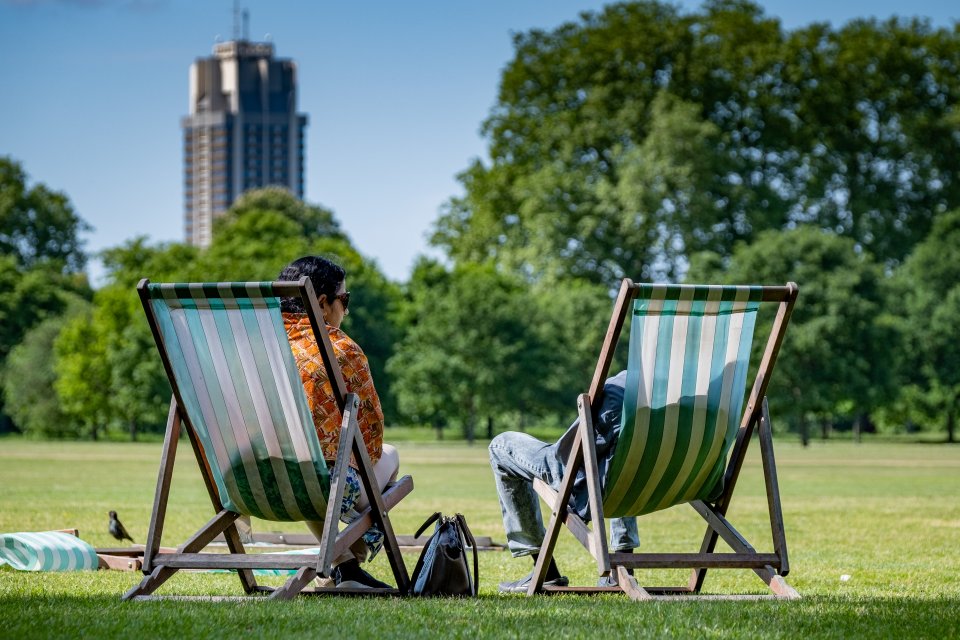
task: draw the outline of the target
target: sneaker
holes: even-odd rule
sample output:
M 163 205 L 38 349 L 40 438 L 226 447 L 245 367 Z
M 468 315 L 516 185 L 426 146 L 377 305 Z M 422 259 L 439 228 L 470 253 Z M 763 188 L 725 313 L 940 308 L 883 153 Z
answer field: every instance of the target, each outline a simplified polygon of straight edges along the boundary
M 343 580 L 345 581 L 338 582 L 335 587 L 337 589 L 370 589 L 375 588 L 355 580 Z
M 528 575 L 520 579 L 509 582 L 503 582 L 499 583 L 499 591 L 503 593 L 526 593 L 529 587 L 533 577 L 533 570 Z M 563 587 L 568 586 L 569 582 L 567 576 L 560 576 L 554 579 L 544 581 L 544 586 L 550 586 Z
M 334 568 L 333 573 L 333 577 L 337 588 L 391 588 L 389 585 L 377 579 L 360 567 L 356 560 L 352 560 L 343 563 Z
M 600 587 L 615 587 L 619 586 L 616 567 L 614 567 L 609 576 L 601 576 L 598 581 L 597 586 Z M 634 569 L 628 569 L 628 574 L 632 576 L 634 575 Z

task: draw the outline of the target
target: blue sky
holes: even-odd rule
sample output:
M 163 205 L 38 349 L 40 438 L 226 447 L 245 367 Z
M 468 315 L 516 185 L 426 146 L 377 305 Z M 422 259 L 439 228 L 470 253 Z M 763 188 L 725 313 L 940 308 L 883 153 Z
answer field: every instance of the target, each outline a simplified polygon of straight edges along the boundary
M 331 208 L 360 251 L 377 261 L 390 278 L 404 280 L 416 256 L 428 251 L 426 238 L 443 202 L 461 191 L 454 177 L 476 157 L 485 157 L 485 145 L 478 128 L 495 100 L 500 71 L 512 56 L 511 33 L 536 28 L 550 29 L 607 3 L 589 0 L 488 0 L 479 4 L 448 0 L 309 2 L 245 0 L 253 41 L 270 34 L 278 55 L 295 59 L 299 69 L 299 109 L 311 118 L 307 131 L 306 200 Z M 195 58 L 209 55 L 216 37 L 231 38 L 234 6 L 230 0 L 0 0 L 0 153 L 22 161 L 31 178 L 68 194 L 79 214 L 96 228 L 86 236 L 88 250 L 96 252 L 142 234 L 155 241 L 182 240 L 182 168 L 180 118 L 188 112 L 188 68 Z M 945 27 L 960 16 L 960 3 L 931 0 L 772 1 L 760 3 L 789 29 L 819 20 L 839 25 L 856 16 L 922 15 Z M 95 260 L 90 269 L 95 279 L 102 273 Z

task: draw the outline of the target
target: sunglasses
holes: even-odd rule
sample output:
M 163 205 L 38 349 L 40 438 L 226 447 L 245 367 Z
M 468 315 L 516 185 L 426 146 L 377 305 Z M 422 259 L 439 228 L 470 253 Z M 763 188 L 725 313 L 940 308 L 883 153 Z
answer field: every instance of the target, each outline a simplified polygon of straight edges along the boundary
M 342 305 L 344 310 L 346 311 L 349 305 L 350 295 L 350 290 L 340 294 L 335 294 L 335 299 L 339 300 Z

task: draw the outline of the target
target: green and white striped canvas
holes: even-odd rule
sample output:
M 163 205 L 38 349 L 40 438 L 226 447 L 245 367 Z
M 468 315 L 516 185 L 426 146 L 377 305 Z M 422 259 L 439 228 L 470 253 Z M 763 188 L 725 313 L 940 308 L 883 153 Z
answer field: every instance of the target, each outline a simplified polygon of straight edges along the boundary
M 279 302 L 269 282 L 237 283 L 150 284 L 147 291 L 175 377 L 185 411 L 198 436 L 223 506 L 228 510 L 273 521 L 323 520 L 329 491 L 329 476 L 279 309 Z
M 603 488 L 603 509 L 606 517 L 636 516 L 693 500 L 710 498 L 724 470 L 727 453 L 736 436 L 740 420 L 757 311 L 762 297 L 762 287 L 675 285 L 640 285 L 635 299 L 629 343 L 628 368 L 623 411 L 623 425 Z
M 64 571 L 97 570 L 99 566 L 99 561 L 93 546 L 73 535 L 66 533 L 53 531 L 31 533 L 27 532 L 0 534 L 0 565 L 7 564 L 17 570 L 32 571 Z

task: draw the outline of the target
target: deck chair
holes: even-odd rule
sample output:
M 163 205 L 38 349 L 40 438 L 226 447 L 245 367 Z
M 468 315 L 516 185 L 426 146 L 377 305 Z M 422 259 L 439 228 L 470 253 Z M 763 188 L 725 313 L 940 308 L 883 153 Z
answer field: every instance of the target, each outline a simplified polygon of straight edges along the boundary
M 623 591 L 636 600 L 699 596 L 708 568 L 751 568 L 771 589 L 774 597 L 796 598 L 800 596 L 784 579 L 789 569 L 767 403 L 765 394 L 798 292 L 795 283 L 774 287 L 635 284 L 626 279 L 622 282 L 589 391 L 578 398 L 579 423 L 558 491 L 537 480 L 533 486 L 553 510 L 528 593 Z M 639 516 L 686 502 L 708 523 L 699 553 L 609 553 L 603 518 Z M 758 431 L 773 543 L 773 553 L 759 553 L 725 518 L 753 431 Z M 601 400 L 600 396 L 625 319 L 632 310 L 622 429 L 605 478 L 599 478 L 592 418 Z M 616 571 L 617 587 L 544 587 L 545 575 L 563 524 L 594 558 L 600 577 Z M 756 315 L 762 303 L 779 304 L 744 411 L 743 407 Z M 627 571 L 631 568 L 689 568 L 693 571 L 687 586 L 642 588 Z M 592 528 L 567 508 L 576 475 L 581 468 L 585 472 Z M 733 549 L 732 553 L 714 552 L 719 537 Z
M 311 283 L 305 277 L 298 282 L 152 284 L 144 278 L 137 289 L 173 390 L 150 526 L 143 558 L 144 580 L 125 594 L 124 599 L 145 598 L 180 569 L 236 569 L 245 593 L 271 592 L 271 598 L 288 599 L 300 593 L 352 593 L 348 590 L 304 589 L 316 576 L 331 577 L 332 562 L 375 523 L 385 535 L 385 549 L 397 585 L 396 589 L 356 590 L 364 594 L 407 594 L 409 580 L 387 511 L 414 488 L 411 477 L 405 476 L 381 493 L 357 423 L 358 396 L 347 392 Z M 343 420 L 338 451 L 332 473 L 328 471 L 280 313 L 280 297 L 299 297 L 304 303 Z M 162 553 L 160 547 L 181 423 L 187 433 L 216 515 L 173 553 Z M 274 521 L 323 521 L 324 527 L 319 554 L 246 554 L 235 524 L 242 515 Z M 352 453 L 371 507 L 338 534 L 339 509 Z M 285 584 L 277 589 L 256 585 L 253 569 L 287 569 L 295 572 Z M 200 553 L 220 533 L 226 538 L 229 553 Z

